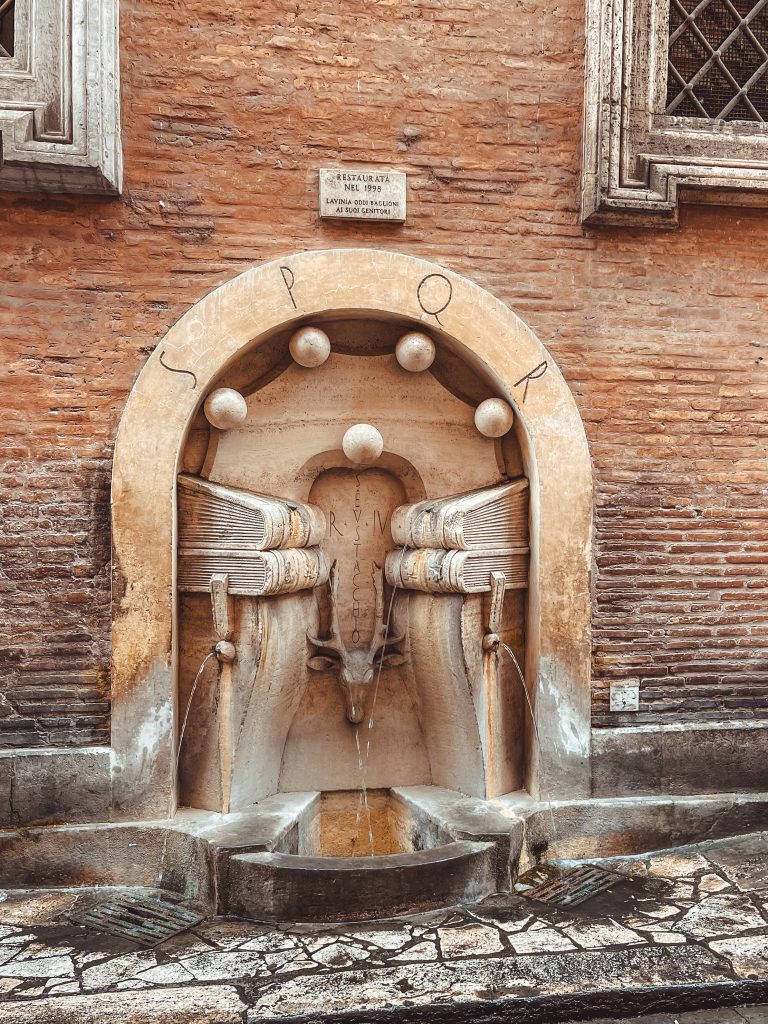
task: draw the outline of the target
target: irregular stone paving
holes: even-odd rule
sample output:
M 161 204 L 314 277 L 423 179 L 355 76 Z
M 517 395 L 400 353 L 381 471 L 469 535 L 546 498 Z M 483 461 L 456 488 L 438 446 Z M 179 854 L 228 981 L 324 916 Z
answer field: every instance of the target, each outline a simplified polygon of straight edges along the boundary
M 80 898 L 93 898 L 94 890 L 8 891 L 0 894 L 0 1019 L 2 1023 L 88 1021 L 282 1022 L 311 1015 L 312 1021 L 345 1013 L 391 1012 L 398 1021 L 411 1007 L 465 1007 L 464 1020 L 473 1020 L 474 1008 L 505 1001 L 507 1019 L 514 1020 L 514 999 L 578 999 L 659 988 L 671 996 L 683 986 L 720 986 L 724 1002 L 733 1002 L 737 984 L 768 979 L 768 832 L 731 840 L 718 840 L 659 854 L 601 862 L 624 877 L 616 887 L 569 911 L 530 900 L 522 887 L 514 895 L 498 895 L 471 906 L 383 922 L 335 926 L 295 925 L 278 928 L 235 920 L 210 919 L 148 951 L 130 942 L 93 934 L 66 918 Z M 768 1021 L 768 1017 L 748 1017 L 744 1007 L 698 1021 Z M 675 1016 L 649 1017 L 648 1024 L 671 1024 Z

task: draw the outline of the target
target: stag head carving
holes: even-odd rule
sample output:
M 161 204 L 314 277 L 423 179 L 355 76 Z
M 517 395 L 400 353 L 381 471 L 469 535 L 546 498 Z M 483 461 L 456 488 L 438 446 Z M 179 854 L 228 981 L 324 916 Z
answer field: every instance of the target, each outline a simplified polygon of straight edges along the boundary
M 330 615 L 330 637 L 322 639 L 308 635 L 309 641 L 317 648 L 333 652 L 333 655 L 315 655 L 308 660 L 309 669 L 320 671 L 335 668 L 338 673 L 338 681 L 344 694 L 347 719 L 355 725 L 364 719 L 369 692 L 382 665 L 401 665 L 406 659 L 402 653 L 386 651 L 388 647 L 402 642 L 404 635 L 387 636 L 387 623 L 384 616 L 384 576 L 382 568 L 376 565 L 373 579 L 376 597 L 373 635 L 368 649 L 349 650 L 342 637 L 338 613 L 338 592 L 339 580 L 337 563 L 333 562 L 329 579 Z

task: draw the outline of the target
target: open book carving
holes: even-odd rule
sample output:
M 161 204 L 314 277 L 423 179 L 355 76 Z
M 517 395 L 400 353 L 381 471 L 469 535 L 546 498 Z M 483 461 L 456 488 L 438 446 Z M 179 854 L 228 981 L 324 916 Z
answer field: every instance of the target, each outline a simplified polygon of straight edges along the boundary
M 180 474 L 178 479 L 179 491 L 179 544 L 183 547 L 201 547 L 261 550 L 310 547 L 320 543 L 325 533 L 326 523 L 324 513 L 315 506 L 226 486 L 187 474 Z
M 388 553 L 385 564 L 386 579 L 392 586 L 437 593 L 477 593 L 491 590 L 491 573 L 504 573 L 506 589 L 526 588 L 528 584 L 528 481 L 524 477 L 501 485 L 399 507 L 392 515 L 392 535 L 395 542 L 404 546 Z
M 393 541 L 397 544 L 417 548 L 441 548 L 457 550 L 476 550 L 526 547 L 528 543 L 528 479 L 520 478 L 505 484 L 398 507 L 393 514 L 391 526 Z
M 226 574 L 229 579 L 229 594 L 247 596 L 266 596 L 291 593 L 313 588 L 326 582 L 329 574 L 327 559 L 319 547 L 258 552 L 235 550 L 180 549 L 178 561 L 178 589 L 189 592 L 209 592 L 212 575 Z
M 475 593 L 489 591 L 491 587 L 491 572 L 502 572 L 506 580 L 505 589 L 520 589 L 528 586 L 528 547 L 515 550 L 460 551 L 441 549 L 407 549 L 388 552 L 385 565 L 386 576 L 388 584 L 401 588 L 440 593 Z
M 317 545 L 325 533 L 325 515 L 315 506 L 229 487 L 183 473 L 179 477 L 179 515 L 178 588 L 183 591 L 208 592 L 212 576 L 226 574 L 229 578 L 229 593 L 234 595 L 261 596 L 291 593 L 324 584 L 328 580 L 329 568 L 325 555 Z

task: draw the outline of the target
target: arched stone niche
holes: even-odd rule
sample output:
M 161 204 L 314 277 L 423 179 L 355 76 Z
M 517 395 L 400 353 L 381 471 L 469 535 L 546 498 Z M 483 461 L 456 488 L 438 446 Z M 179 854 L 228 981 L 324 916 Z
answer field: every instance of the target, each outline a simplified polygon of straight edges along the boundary
M 185 441 L 206 394 L 237 361 L 291 326 L 333 318 L 382 317 L 422 326 L 515 406 L 517 437 L 531 489 L 531 558 L 526 630 L 526 674 L 537 729 L 528 728 L 526 786 L 530 793 L 559 799 L 589 796 L 590 630 L 589 583 L 592 489 L 588 444 L 573 396 L 548 352 L 519 318 L 485 290 L 438 265 L 397 253 L 360 249 L 302 252 L 248 271 L 203 298 L 171 329 L 145 365 L 126 404 L 115 446 L 112 493 L 114 599 L 112 664 L 114 800 L 116 817 L 165 817 L 173 813 L 176 799 L 174 763 L 178 724 L 177 606 L 175 598 L 176 478 Z

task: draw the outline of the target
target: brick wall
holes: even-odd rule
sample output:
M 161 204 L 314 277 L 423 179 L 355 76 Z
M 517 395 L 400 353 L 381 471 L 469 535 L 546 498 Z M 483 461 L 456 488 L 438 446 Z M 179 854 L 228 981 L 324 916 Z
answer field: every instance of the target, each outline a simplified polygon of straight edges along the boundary
M 575 393 L 589 436 L 595 465 L 597 526 L 594 628 L 596 725 L 621 724 L 674 717 L 761 716 L 768 711 L 768 586 L 765 565 L 767 532 L 765 312 L 768 278 L 768 211 L 687 207 L 680 231 L 581 229 L 578 218 L 583 68 L 583 0 L 552 5 L 532 0 L 366 0 L 213 4 L 122 0 L 122 50 L 125 193 L 119 200 L 0 195 L 0 370 L 4 385 L 2 446 L 3 564 L 0 573 L 0 746 L 104 742 L 108 729 L 108 489 L 110 452 L 122 405 L 148 353 L 179 316 L 206 292 L 256 262 L 308 247 L 370 244 L 439 261 L 490 289 L 518 312 L 549 347 Z M 343 163 L 400 167 L 409 173 L 410 215 L 405 226 L 336 225 L 316 219 L 316 168 Z M 607 713 L 607 682 L 624 676 L 642 679 L 642 713 L 622 718 Z

